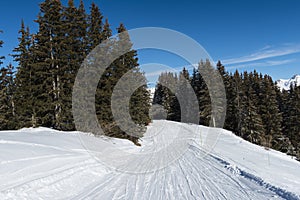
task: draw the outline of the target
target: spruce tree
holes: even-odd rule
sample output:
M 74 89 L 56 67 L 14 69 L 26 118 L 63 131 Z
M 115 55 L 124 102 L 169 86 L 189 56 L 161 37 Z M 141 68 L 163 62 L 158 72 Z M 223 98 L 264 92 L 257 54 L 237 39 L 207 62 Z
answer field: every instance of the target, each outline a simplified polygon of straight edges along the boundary
M 202 125 L 209 126 L 210 124 L 211 117 L 212 113 L 211 104 L 211 100 L 208 88 L 206 83 L 202 77 L 202 75 L 199 81 L 200 85 L 199 86 L 199 96 L 200 120 L 200 124 Z M 213 67 L 212 67 L 210 62 L 207 59 L 206 62 L 202 61 L 202 59 L 199 63 L 198 67 L 198 71 L 201 73 L 205 74 L 209 74 Z M 211 80 L 206 80 L 209 81 Z
M 290 140 L 292 144 L 293 148 L 292 152 L 289 153 L 294 156 L 297 156 L 298 159 L 300 159 L 300 131 L 300 86 L 297 87 L 293 84 L 290 88 L 288 100 L 287 99 L 286 103 L 288 106 L 287 111 L 288 115 L 286 115 L 284 131 L 284 134 L 287 135 Z
M 85 10 L 82 1 L 81 2 L 79 8 L 75 8 L 73 0 L 68 0 L 68 6 L 63 10 L 62 15 L 63 26 L 64 32 L 62 33 L 63 41 L 61 44 L 60 48 L 63 49 L 60 56 L 60 68 L 59 72 L 63 72 L 59 74 L 60 78 L 60 98 L 59 98 L 61 113 L 57 123 L 58 124 L 57 128 L 64 130 L 74 130 L 75 126 L 73 122 L 72 107 L 72 93 L 71 93 L 77 73 L 86 55 L 87 50 L 86 37 L 86 31 L 87 27 Z
M 276 96 L 276 92 L 274 83 L 270 77 L 266 75 L 265 75 L 263 79 L 263 83 L 262 83 L 260 99 L 261 100 L 260 107 L 260 113 L 263 121 L 265 132 L 265 140 L 262 145 L 272 148 L 270 147 L 275 147 L 279 145 L 280 141 L 282 138 L 282 132 L 281 128 L 282 118 L 281 114 L 279 110 L 279 107 Z
M 19 31 L 20 35 L 18 39 L 20 44 L 13 50 L 14 54 L 13 55 L 14 61 L 18 63 L 15 81 L 15 93 L 16 111 L 17 115 L 16 116 L 16 120 L 18 124 L 17 128 L 28 127 L 36 127 L 36 114 L 34 111 L 34 104 L 35 98 L 33 89 L 35 84 L 33 77 L 35 71 L 32 67 L 32 57 L 30 51 L 32 47 L 32 39 L 29 31 L 29 27 L 25 28 L 23 19 L 21 23 L 21 28 Z
M 261 142 L 264 138 L 265 131 L 263 122 L 257 106 L 256 101 L 257 99 L 256 94 L 253 88 L 252 75 L 252 73 L 248 74 L 247 72 L 244 72 L 243 79 L 243 89 L 241 105 L 242 112 L 241 125 L 241 136 L 245 139 L 253 143 L 257 144 L 261 144 Z
M 178 86 L 176 93 L 176 97 L 182 97 L 184 98 L 179 105 L 179 100 L 178 98 L 174 99 L 173 106 L 171 107 L 171 111 L 173 108 L 173 111 L 175 119 L 174 121 L 179 121 L 187 123 L 192 123 L 191 118 L 193 115 L 192 111 L 193 105 L 196 102 L 191 102 L 191 96 L 194 95 L 190 93 L 193 92 L 188 89 L 191 84 L 190 76 L 188 70 L 185 69 L 187 68 L 183 68 L 179 75 Z M 181 109 L 185 110 L 184 111 L 183 113 Z
M 162 106 L 159 110 L 161 116 L 164 120 L 164 115 L 166 111 L 167 119 L 170 120 L 180 121 L 180 110 L 179 103 L 175 95 L 176 91 L 176 88 L 174 87 L 172 91 L 167 86 L 176 86 L 178 83 L 178 79 L 177 75 L 170 72 L 167 72 L 160 74 L 154 95 L 153 102 L 154 105 L 160 105 Z
M 233 82 L 232 75 L 225 71 L 225 67 L 222 65 L 221 61 L 218 61 L 217 66 L 219 73 L 222 77 L 226 93 L 227 104 L 226 115 L 225 121 L 224 128 L 230 130 L 234 132 L 236 131 L 236 127 L 235 124 L 237 120 L 235 113 L 236 113 L 236 105 L 235 101 L 236 97 L 236 92 L 234 91 L 234 87 Z
M 38 23 L 39 27 L 38 33 L 34 37 L 35 40 L 30 51 L 33 61 L 31 65 L 34 69 L 34 74 L 33 78 L 34 86 L 34 93 L 35 99 L 33 108 L 34 108 L 36 115 L 36 124 L 39 126 L 53 127 L 54 128 L 61 129 L 62 121 L 62 102 L 61 98 L 62 92 L 62 84 L 61 79 L 64 72 L 63 54 L 64 52 L 64 28 L 62 18 L 62 6 L 60 1 L 56 0 L 44 0 L 46 1 L 40 4 L 40 13 L 36 22 Z
M 15 129 L 17 125 L 15 119 L 15 115 L 16 115 L 15 111 L 14 92 L 14 67 L 10 64 L 6 67 L 4 67 L 0 69 L 0 130 L 8 130 Z
M 90 10 L 90 15 L 88 16 L 87 39 L 87 53 L 89 53 L 98 45 L 103 41 L 109 37 L 111 36 L 111 31 L 107 20 L 106 23 L 106 32 L 104 32 L 103 19 L 103 17 L 98 6 L 94 3 L 92 3 Z
M 135 91 L 131 97 L 130 106 L 130 113 L 132 118 L 135 123 L 140 126 L 140 130 L 133 130 L 136 131 L 136 135 L 143 136 L 143 132 L 146 131 L 145 126 L 149 124 L 150 120 L 149 116 L 150 104 L 150 94 L 147 88 L 147 84 L 146 80 L 144 76 L 140 71 L 137 56 L 137 51 L 132 49 L 132 44 L 130 38 L 124 25 L 121 23 L 117 30 L 120 35 L 118 42 L 118 46 L 123 48 L 127 46 L 129 51 L 125 54 L 118 58 L 114 64 L 116 65 L 115 73 L 116 77 L 115 77 L 118 81 L 124 74 L 130 70 L 133 72 L 132 76 L 132 80 L 135 80 L 133 76 L 143 77 L 144 85 L 139 88 Z M 138 138 L 136 138 L 130 138 L 134 140 Z
M 231 128 L 235 134 L 236 133 L 239 136 L 243 135 L 242 134 L 242 114 L 243 112 L 242 101 L 244 94 L 242 88 L 243 86 L 242 79 L 238 71 L 239 70 L 236 70 L 232 78 L 232 82 L 233 92 L 234 95 L 232 103 L 236 106 L 234 106 L 233 115 L 233 119 L 235 119 L 237 120 L 232 122 L 232 126 Z M 231 107 L 230 105 L 229 107 Z
M 127 138 L 136 143 L 138 138 L 142 136 L 146 126 L 150 121 L 149 115 L 150 103 L 149 93 L 146 87 L 146 80 L 144 77 L 144 85 L 134 92 L 130 100 L 130 109 L 129 109 L 132 119 L 139 128 L 138 130 L 133 130 L 131 126 L 127 126 L 129 119 L 125 118 L 121 119 L 125 127 L 126 125 L 126 130 L 122 130 L 117 125 L 113 117 L 111 107 L 111 99 L 114 89 L 121 77 L 131 70 L 132 72 L 131 76 L 143 76 L 138 67 L 137 52 L 131 49 L 132 45 L 130 38 L 123 24 L 121 24 L 118 29 L 118 33 L 122 33 L 116 41 L 115 47 L 120 48 L 113 51 L 128 51 L 126 53 L 115 60 L 106 70 L 99 82 L 96 97 L 96 104 L 97 116 L 102 127 L 106 135 L 116 137 Z M 118 101 L 122 101 L 122 94 L 128 94 L 130 85 L 127 86 L 119 95 Z M 103 35 L 111 32 L 107 28 L 108 23 L 105 25 Z

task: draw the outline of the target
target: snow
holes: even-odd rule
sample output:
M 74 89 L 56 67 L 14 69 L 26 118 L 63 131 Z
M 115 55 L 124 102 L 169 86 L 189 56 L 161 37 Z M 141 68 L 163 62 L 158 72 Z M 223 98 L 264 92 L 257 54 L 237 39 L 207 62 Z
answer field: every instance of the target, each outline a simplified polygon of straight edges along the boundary
M 294 75 L 291 79 L 285 80 L 287 79 L 281 79 L 277 81 L 277 86 L 282 90 L 289 90 L 291 85 L 295 85 L 296 84 L 298 86 L 300 86 L 300 75 Z
M 155 87 L 153 88 L 148 88 L 149 93 L 150 91 L 150 96 L 151 100 L 153 100 L 155 92 Z
M 300 163 L 285 154 L 254 145 L 222 129 L 209 128 L 201 126 L 158 120 L 149 125 L 147 132 L 141 140 L 141 148 L 126 140 L 103 137 L 95 138 L 91 135 L 78 132 L 61 132 L 45 128 L 27 129 L 16 131 L 0 131 L 0 199 L 155 199 L 293 199 L 300 199 Z M 102 157 L 113 159 L 118 158 L 120 162 L 114 162 Z M 94 150 L 103 151 L 94 153 Z

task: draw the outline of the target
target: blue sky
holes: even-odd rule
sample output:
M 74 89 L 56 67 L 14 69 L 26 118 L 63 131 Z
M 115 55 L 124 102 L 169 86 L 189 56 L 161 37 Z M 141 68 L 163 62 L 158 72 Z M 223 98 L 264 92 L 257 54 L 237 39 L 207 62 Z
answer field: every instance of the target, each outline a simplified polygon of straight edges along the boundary
M 295 74 L 300 74 L 300 0 L 278 0 L 274 1 L 264 0 L 218 0 L 192 0 L 188 1 L 160 0 L 142 0 L 137 1 L 129 0 L 93 0 L 99 6 L 104 16 L 108 18 L 111 25 L 114 30 L 122 21 L 128 29 L 143 27 L 162 27 L 172 29 L 183 33 L 194 39 L 202 45 L 214 60 L 221 60 L 229 71 L 235 71 L 236 68 L 240 71 L 257 69 L 257 71 L 271 75 L 276 80 L 280 78 L 289 78 Z M 10 0 L 1 2 L 0 21 L 0 30 L 5 31 L 0 37 L 5 42 L 4 47 L 0 49 L 0 55 L 5 55 L 7 58 L 5 62 L 6 64 L 12 60 L 8 55 L 17 44 L 18 31 L 20 26 L 20 22 L 23 17 L 26 24 L 31 27 L 32 31 L 36 30 L 37 26 L 33 21 L 36 17 L 39 11 L 38 4 L 43 0 L 29 0 L 23 1 Z M 139 52 L 140 64 L 153 63 L 158 63 L 178 69 L 187 64 L 185 60 L 166 52 L 151 50 L 143 50 Z M 84 0 L 87 10 L 90 6 L 92 0 Z M 67 0 L 62 0 L 63 4 L 67 4 Z M 77 5 L 79 0 L 75 0 Z

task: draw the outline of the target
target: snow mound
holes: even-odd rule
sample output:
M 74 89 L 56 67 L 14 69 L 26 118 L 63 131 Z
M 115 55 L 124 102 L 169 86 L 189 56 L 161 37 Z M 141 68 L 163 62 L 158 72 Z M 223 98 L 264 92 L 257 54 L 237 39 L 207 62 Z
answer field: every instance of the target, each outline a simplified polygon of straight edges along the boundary
M 0 131 L 0 199 L 151 199 L 155 200 L 160 199 L 300 199 L 300 163 L 282 153 L 272 150 L 267 151 L 263 147 L 257 146 L 245 141 L 228 131 L 200 126 L 184 124 L 162 120 L 158 120 L 149 125 L 147 132 L 141 140 L 142 147 L 138 147 L 126 140 L 115 139 L 104 137 L 96 138 L 92 136 L 78 132 L 61 132 L 45 128 L 29 129 L 24 129 L 17 131 Z M 109 163 L 105 163 L 105 159 L 98 159 L 97 155 L 88 148 L 89 141 L 96 141 L 96 144 L 109 144 L 113 148 L 117 148 L 120 158 L 131 155 L 129 162 L 140 169 L 153 169 L 142 173 L 137 168 L 137 173 L 120 170 Z M 113 154 L 112 149 L 107 149 L 103 146 L 98 146 L 106 155 Z M 178 143 L 187 145 L 183 152 L 179 153 Z M 177 141 L 176 134 L 182 137 L 186 142 Z M 147 156 L 149 152 L 154 152 L 151 157 Z M 171 157 L 170 162 L 165 162 Z

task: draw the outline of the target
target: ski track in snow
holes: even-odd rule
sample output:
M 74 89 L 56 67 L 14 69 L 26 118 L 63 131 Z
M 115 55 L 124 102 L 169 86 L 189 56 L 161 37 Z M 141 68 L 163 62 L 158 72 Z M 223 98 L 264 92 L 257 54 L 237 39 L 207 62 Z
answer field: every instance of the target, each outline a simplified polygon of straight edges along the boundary
M 156 200 L 163 199 L 187 199 L 191 200 L 206 199 L 212 200 L 217 199 L 285 199 L 292 200 L 300 199 L 298 194 L 293 193 L 279 187 L 266 182 L 258 176 L 240 168 L 230 161 L 223 159 L 221 154 L 216 156 L 214 152 L 206 154 L 202 148 L 200 143 L 191 139 L 187 151 L 179 158 L 162 169 L 153 172 L 136 174 L 130 173 L 123 173 L 111 169 L 96 160 L 79 145 L 78 138 L 59 133 L 53 136 L 53 140 L 60 134 L 64 135 L 63 139 L 72 138 L 68 147 L 59 146 L 49 145 L 46 140 L 25 141 L 22 136 L 17 142 L 19 133 L 15 132 L 16 136 L 12 141 L 12 131 L 6 139 L 5 134 L 0 134 L 0 199 L 71 199 L 75 200 L 98 199 L 126 199 L 130 200 L 151 199 Z M 175 126 L 183 126 L 183 131 L 194 131 L 187 126 L 169 122 L 155 122 L 148 130 L 161 134 Z M 165 144 L 167 137 L 158 140 L 154 137 L 150 140 L 152 146 L 144 147 L 155 150 Z M 22 155 L 8 157 L 2 150 L 12 150 L 21 146 Z M 165 154 L 158 158 L 153 156 L 145 164 L 144 168 L 151 167 L 151 162 L 163 163 Z

